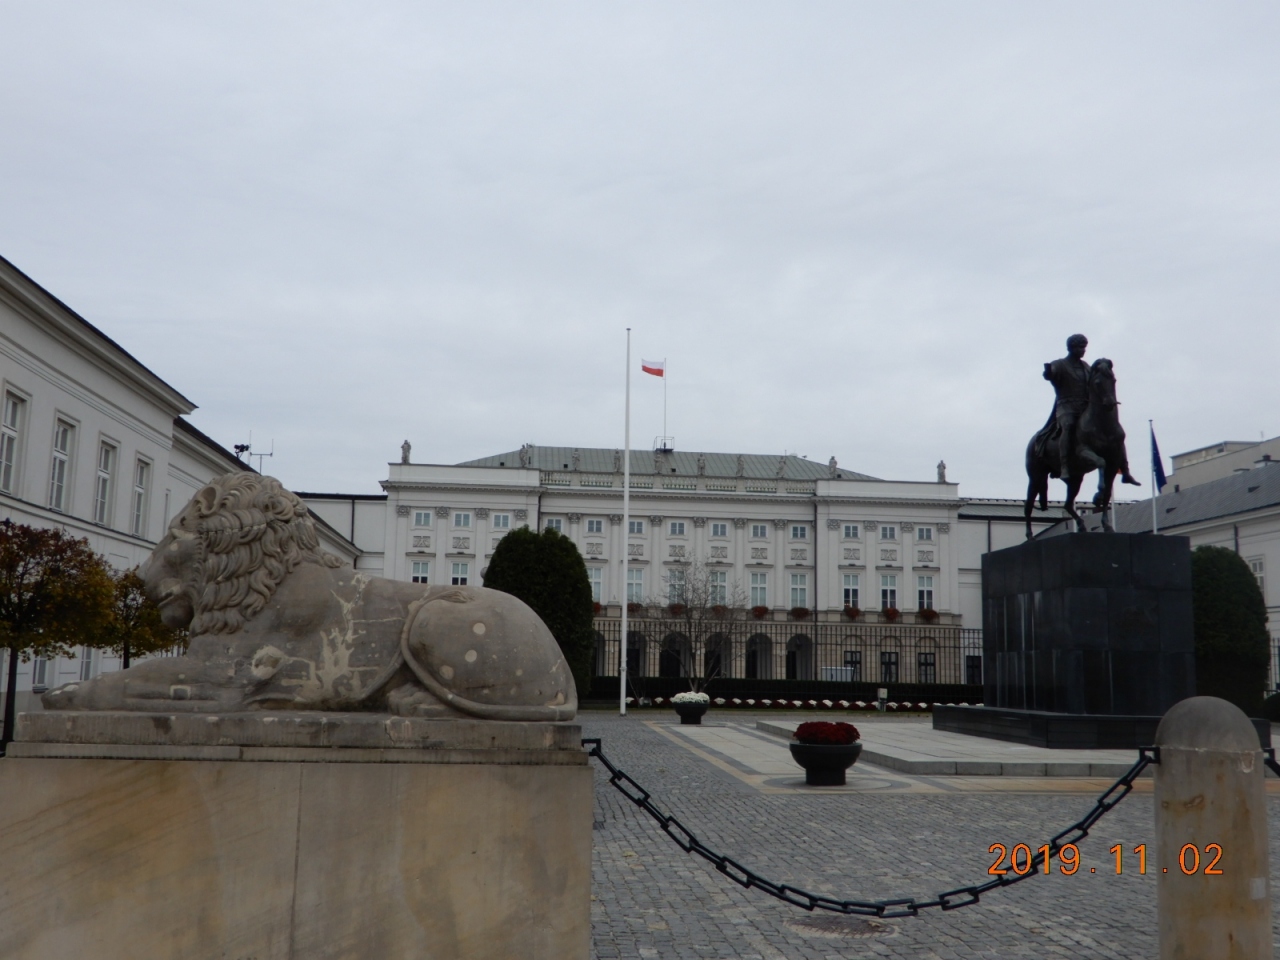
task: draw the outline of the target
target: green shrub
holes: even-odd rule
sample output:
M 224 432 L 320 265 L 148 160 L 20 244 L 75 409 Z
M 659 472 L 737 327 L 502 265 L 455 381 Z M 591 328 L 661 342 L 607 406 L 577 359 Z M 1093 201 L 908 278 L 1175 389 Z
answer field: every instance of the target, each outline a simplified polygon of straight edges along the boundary
M 590 690 L 594 663 L 593 601 L 585 564 L 576 546 L 570 539 L 551 529 L 537 533 L 522 527 L 506 535 L 499 543 L 484 575 L 484 585 L 517 596 L 534 610 L 554 635 L 573 674 L 579 697 L 585 697 Z
M 1223 698 L 1237 705 L 1250 716 L 1261 716 L 1270 652 L 1265 602 L 1248 564 L 1231 549 L 1203 545 L 1192 552 L 1192 565 L 1197 694 Z

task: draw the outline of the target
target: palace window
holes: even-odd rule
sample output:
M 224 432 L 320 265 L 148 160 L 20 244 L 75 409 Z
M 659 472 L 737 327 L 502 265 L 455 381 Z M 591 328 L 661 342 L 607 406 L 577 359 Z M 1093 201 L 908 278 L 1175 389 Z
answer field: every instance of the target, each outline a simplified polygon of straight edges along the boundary
M 669 524 L 669 536 L 685 536 L 685 521 L 671 521 Z
M 709 602 L 713 605 L 723 605 L 727 603 L 727 571 L 713 571 L 708 573 L 708 584 Z
M 456 528 L 471 528 L 472 515 L 468 512 L 458 512 L 453 515 L 453 526 Z
M 644 569 L 628 569 L 627 574 L 627 603 L 644 603 Z
M 933 541 L 933 528 L 928 526 L 921 526 L 916 528 L 916 537 L 917 541 Z
M 981 685 L 983 682 L 982 655 L 965 655 L 966 683 L 970 685 Z
M 65 421 L 59 420 L 55 424 L 48 505 L 54 510 L 62 511 L 66 509 L 68 497 L 66 487 L 69 478 L 71 453 L 74 435 L 74 427 Z
M 880 539 L 886 541 L 892 541 L 897 539 L 897 530 L 896 526 L 888 525 L 881 525 L 879 533 Z
M 93 678 L 94 658 L 94 648 L 86 646 L 82 646 L 80 650 L 79 659 L 79 679 L 82 681 L 87 681 Z
M 34 657 L 32 663 L 32 681 L 33 687 L 40 687 L 47 686 L 47 674 L 48 660 L 44 657 Z
M 715 538 L 725 538 L 728 536 L 727 529 L 728 531 L 727 523 L 711 523 L 711 536 Z
M 859 575 L 855 574 L 845 574 L 843 577 L 843 602 L 845 606 L 854 607 L 859 607 Z
M 563 524 L 561 518 L 550 518 L 545 521 L 544 529 L 550 529 L 558 532 L 562 532 Z
M 601 600 L 602 576 L 602 568 L 598 566 L 587 566 L 588 579 L 591 587 L 592 598 L 593 602 L 599 603 Z
M 1249 567 L 1257 582 L 1260 592 L 1263 593 L 1265 603 L 1265 590 L 1264 575 L 1265 571 L 1264 558 L 1259 557 L 1248 560 Z
M 588 519 L 586 532 L 589 534 L 603 534 L 603 520 L 599 519 Z
M 411 582 L 416 583 L 429 583 L 429 561 L 412 561 L 411 566 Z
M 680 567 L 673 567 L 667 571 L 668 595 L 668 603 L 683 603 L 686 599 L 686 570 Z
M 494 530 L 509 530 L 511 525 L 511 515 L 504 513 L 498 513 L 491 516 L 491 525 Z
M 882 609 L 897 608 L 896 575 L 881 575 L 881 605 Z
M 768 536 L 767 524 L 753 524 L 751 530 L 751 537 L 754 539 L 766 539 Z
M 843 539 L 859 539 L 859 524 L 847 523 L 843 525 Z
M 634 535 L 641 535 L 645 533 L 644 520 L 629 520 L 629 534 Z
M 750 600 L 751 606 L 768 606 L 767 573 L 761 572 L 751 572 L 750 577 Z
M 934 593 L 933 589 L 934 579 L 932 576 L 918 576 L 918 609 L 924 610 L 929 609 L 934 609 Z
M 880 664 L 881 670 L 880 683 L 894 683 L 898 682 L 898 651 L 881 651 L 880 656 Z
M 415 527 L 428 527 L 432 525 L 432 512 L 429 510 L 420 510 L 413 512 L 414 519 L 413 523 Z
M 792 607 L 808 607 L 807 594 L 807 574 L 797 573 L 790 574 L 790 595 Z
M 465 562 L 453 562 L 452 567 L 451 585 L 467 585 L 469 578 L 469 564 Z
M 134 483 L 132 499 L 132 532 L 134 536 L 145 537 L 151 470 L 151 464 L 144 460 L 138 459 L 135 465 Z
M 116 447 L 109 443 L 103 441 L 100 446 L 95 487 L 94 521 L 99 524 L 106 525 L 110 522 L 110 509 L 113 478 L 116 460 Z
M 917 682 L 923 684 L 931 684 L 936 683 L 936 654 L 932 652 L 917 652 Z
M 796 540 L 802 540 L 807 538 L 807 527 L 803 525 L 791 525 L 791 539 Z
M 862 651 L 844 651 L 843 656 L 843 665 L 847 673 L 843 679 L 852 682 L 859 682 L 862 678 Z
M 6 393 L 4 397 L 3 415 L 0 419 L 0 490 L 10 493 L 14 493 L 19 473 L 18 464 L 18 456 L 25 401 L 11 393 Z

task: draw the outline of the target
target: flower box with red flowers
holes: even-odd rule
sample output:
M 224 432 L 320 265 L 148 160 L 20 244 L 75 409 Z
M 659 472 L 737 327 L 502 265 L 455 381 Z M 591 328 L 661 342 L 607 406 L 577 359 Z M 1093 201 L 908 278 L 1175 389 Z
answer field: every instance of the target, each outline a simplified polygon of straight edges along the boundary
M 863 748 L 857 728 L 845 722 L 814 721 L 800 724 L 793 736 L 794 741 L 789 746 L 793 759 L 806 771 L 806 784 L 817 786 L 841 786 L 847 783 L 847 769 L 856 762 Z

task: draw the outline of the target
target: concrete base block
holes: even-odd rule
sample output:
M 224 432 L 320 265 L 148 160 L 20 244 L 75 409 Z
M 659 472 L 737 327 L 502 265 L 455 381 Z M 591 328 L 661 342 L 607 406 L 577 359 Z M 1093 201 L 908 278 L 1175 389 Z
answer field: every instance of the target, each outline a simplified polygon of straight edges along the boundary
M 131 728 L 161 731 L 155 716 L 138 722 L 128 715 L 44 715 L 37 734 L 63 741 L 24 739 L 0 765 L 0 956 L 14 960 L 220 958 L 231 960 L 331 960 L 363 958 L 587 959 L 589 952 L 592 779 L 576 725 L 419 720 L 411 730 L 398 718 L 354 717 L 343 733 L 350 746 L 317 746 L 310 734 L 280 735 L 292 715 L 252 714 L 201 722 L 186 743 L 148 733 L 145 745 L 92 742 Z M 248 745 L 208 740 L 214 727 L 235 731 Z M 304 732 L 317 717 L 310 714 L 293 727 Z M 384 740 L 388 728 L 400 734 L 391 746 Z

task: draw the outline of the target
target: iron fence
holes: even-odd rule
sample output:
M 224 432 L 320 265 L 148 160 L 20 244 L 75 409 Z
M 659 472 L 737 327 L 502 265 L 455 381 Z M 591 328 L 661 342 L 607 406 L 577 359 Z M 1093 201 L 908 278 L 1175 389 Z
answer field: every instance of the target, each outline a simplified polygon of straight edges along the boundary
M 982 684 L 982 630 L 948 625 L 910 625 L 827 622 L 729 620 L 691 625 L 678 619 L 639 618 L 628 621 L 627 668 L 630 677 L 715 677 L 763 680 L 778 679 L 906 684 Z M 618 677 L 621 624 L 617 618 L 596 618 L 596 676 Z

